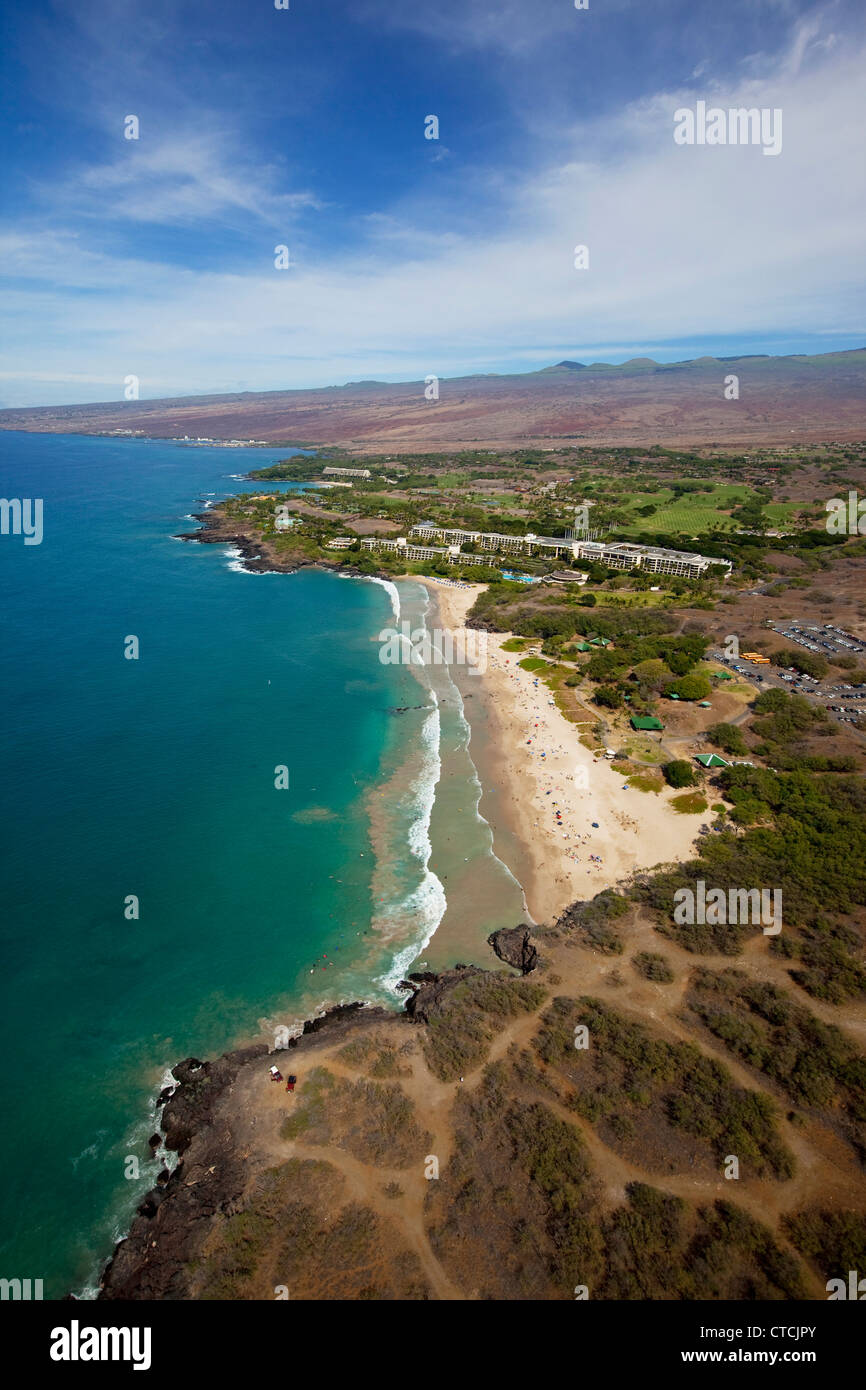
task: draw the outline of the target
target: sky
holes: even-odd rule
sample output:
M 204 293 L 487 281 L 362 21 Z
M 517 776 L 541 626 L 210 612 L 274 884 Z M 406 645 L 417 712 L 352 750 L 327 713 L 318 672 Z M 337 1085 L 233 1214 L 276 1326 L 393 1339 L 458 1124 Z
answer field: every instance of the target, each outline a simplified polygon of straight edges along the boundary
M 864 228 L 866 224 L 866 9 L 860 0 L 590 0 L 584 10 L 567 0 L 292 0 L 284 10 L 269 0 L 57 0 L 3 1 L 0 71 L 0 407 L 122 400 L 128 376 L 136 376 L 141 398 L 532 370 L 562 360 L 619 362 L 639 355 L 669 361 L 710 354 L 821 352 L 864 346 Z M 779 111 L 780 150 L 768 156 L 760 143 L 677 143 L 675 112 L 708 107 Z

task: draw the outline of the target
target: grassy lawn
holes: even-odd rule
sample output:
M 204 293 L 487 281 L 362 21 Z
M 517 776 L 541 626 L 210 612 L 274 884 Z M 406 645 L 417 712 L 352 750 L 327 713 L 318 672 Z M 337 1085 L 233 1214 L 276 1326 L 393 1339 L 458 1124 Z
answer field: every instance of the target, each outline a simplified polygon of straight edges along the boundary
M 553 670 L 553 664 L 537 657 L 528 657 L 518 662 L 520 668 L 529 672 L 538 672 L 542 670 L 549 671 Z
M 674 597 L 667 590 L 654 593 L 648 591 L 630 590 L 589 590 L 585 589 L 581 592 L 594 592 L 602 605 L 643 606 L 641 607 L 656 606 L 665 603 Z
M 670 804 L 678 813 L 687 814 L 696 814 L 707 810 L 708 804 L 705 798 L 698 792 L 691 792 L 673 798 Z
M 660 775 L 652 773 L 632 772 L 621 773 L 615 768 L 617 775 L 623 775 L 623 780 L 628 782 L 629 787 L 640 791 L 658 793 L 664 788 L 664 781 Z
M 624 744 L 624 750 L 629 758 L 639 762 L 656 765 L 669 760 L 658 744 L 651 741 L 631 738 Z
M 751 490 L 744 485 L 727 484 L 716 487 L 712 492 L 691 494 L 675 499 L 672 490 L 664 489 L 652 494 L 636 494 L 628 500 L 633 511 L 644 505 L 654 505 L 658 510 L 646 518 L 634 516 L 631 524 L 617 529 L 627 535 L 643 530 L 654 530 L 691 535 L 713 529 L 724 530 L 736 529 L 737 525 L 726 513 L 748 499 Z M 800 509 L 799 503 L 769 503 L 763 511 L 775 526 L 787 524 Z
M 763 509 L 768 518 L 774 523 L 774 528 L 777 529 L 781 526 L 790 524 L 799 511 L 806 509 L 807 503 L 769 503 Z M 824 514 L 816 511 L 816 518 L 825 519 Z

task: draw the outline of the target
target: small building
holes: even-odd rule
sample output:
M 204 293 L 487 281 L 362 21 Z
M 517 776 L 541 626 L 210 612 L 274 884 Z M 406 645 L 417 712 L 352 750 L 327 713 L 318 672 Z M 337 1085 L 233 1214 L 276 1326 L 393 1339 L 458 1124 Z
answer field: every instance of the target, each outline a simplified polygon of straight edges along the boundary
M 567 570 L 565 571 L 555 571 L 544 577 L 543 583 L 559 585 L 575 584 L 582 587 L 588 580 L 588 573 L 584 571 L 575 571 Z
M 727 767 L 731 765 L 717 754 L 713 753 L 707 754 L 696 755 L 696 760 L 705 768 Z
M 325 548 L 340 550 L 345 550 L 350 548 L 357 542 L 357 537 L 347 536 L 337 536 L 325 542 Z
M 645 731 L 662 731 L 664 727 L 662 723 L 658 718 L 651 716 L 633 716 L 629 720 L 633 729 Z

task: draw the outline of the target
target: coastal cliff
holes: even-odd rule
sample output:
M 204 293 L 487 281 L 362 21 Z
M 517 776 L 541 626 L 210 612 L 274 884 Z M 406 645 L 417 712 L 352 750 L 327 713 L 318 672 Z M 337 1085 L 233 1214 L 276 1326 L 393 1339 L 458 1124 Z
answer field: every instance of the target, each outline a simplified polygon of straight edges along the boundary
M 250 1177 L 249 1168 L 236 1128 L 228 1121 L 223 1103 L 236 1088 L 242 1093 L 254 1069 L 259 1072 L 270 1050 L 266 1043 L 258 1043 L 206 1062 L 190 1057 L 171 1069 L 176 1085 L 161 1094 L 164 1150 L 178 1154 L 175 1170 L 164 1169 L 156 1187 L 144 1198 L 128 1235 L 120 1241 L 101 1278 L 100 1299 L 170 1299 L 187 1297 L 188 1274 L 213 1221 L 230 1214 L 240 1200 Z M 302 1034 L 272 1056 L 279 1064 L 304 1056 L 326 1037 L 330 1044 L 359 1029 L 399 1015 L 357 1003 L 336 1007 L 320 1017 L 306 1022 Z
M 464 966 L 414 974 L 402 984 L 409 996 L 402 1012 L 348 1004 L 310 1022 L 284 1051 L 257 1044 L 209 1062 L 190 1057 L 174 1068 L 175 1089 L 164 1093 L 162 1135 L 178 1166 L 161 1176 L 103 1274 L 101 1300 L 338 1300 L 573 1299 L 575 1285 L 585 1285 L 593 1299 L 822 1299 L 844 1228 L 846 1258 L 866 1240 L 866 1219 L 852 1195 L 863 1188 L 857 1155 L 815 1110 L 792 1123 L 766 1094 L 757 1105 L 752 1078 L 694 1027 L 685 1036 L 682 992 L 658 983 L 659 972 L 643 970 L 653 927 L 639 906 L 613 917 L 604 901 L 576 904 L 550 928 L 517 927 L 492 933 L 490 946 L 513 970 Z M 687 952 L 666 942 L 670 972 L 685 986 L 693 968 Z M 721 1169 L 731 1151 L 742 1155 L 741 1182 L 727 1183 Z M 297 1080 L 294 1092 L 270 1078 L 273 1064 Z M 584 928 L 598 914 L 606 915 L 604 940 Z M 631 958 L 635 967 L 627 980 L 618 966 Z
M 237 517 L 228 516 L 217 508 L 213 508 L 195 515 L 195 519 L 203 524 L 201 530 L 177 534 L 175 538 L 185 541 L 236 547 L 246 569 L 255 573 L 279 572 L 292 573 L 304 568 L 316 567 L 351 574 L 361 573 L 339 552 L 332 558 L 323 554 L 312 555 L 300 545 L 292 545 L 290 538 L 281 537 L 278 547 L 273 537 L 263 537 L 251 526 L 246 529 Z
M 289 1040 L 286 1048 L 272 1052 L 264 1041 L 226 1054 L 211 1062 L 189 1057 L 171 1069 L 175 1084 L 160 1093 L 162 1135 L 153 1135 L 150 1149 L 177 1154 L 175 1170 L 163 1169 L 156 1186 L 143 1200 L 128 1235 L 120 1241 L 102 1276 L 99 1299 L 182 1299 L 190 1296 L 190 1275 L 215 1224 L 244 1208 L 244 1196 L 258 1167 L 249 1147 L 249 1128 L 255 1129 L 256 1119 L 245 1112 L 245 1098 L 268 1070 L 264 1060 L 269 1057 L 288 1074 L 290 1069 L 307 1072 L 325 1050 L 329 1052 L 384 1026 L 389 1036 L 400 1037 L 412 1023 L 420 1024 L 447 1014 L 449 996 L 466 979 L 507 978 L 475 967 L 459 965 L 441 974 L 418 973 L 401 985 L 409 993 L 404 1010 L 391 1011 L 357 1002 L 337 1006 L 304 1023 L 301 1034 Z M 498 955 L 497 938 L 510 941 L 513 934 L 506 930 L 490 936 Z M 282 1084 L 266 1083 L 277 1094 L 284 1094 Z M 518 935 L 528 937 L 528 929 L 516 928 Z

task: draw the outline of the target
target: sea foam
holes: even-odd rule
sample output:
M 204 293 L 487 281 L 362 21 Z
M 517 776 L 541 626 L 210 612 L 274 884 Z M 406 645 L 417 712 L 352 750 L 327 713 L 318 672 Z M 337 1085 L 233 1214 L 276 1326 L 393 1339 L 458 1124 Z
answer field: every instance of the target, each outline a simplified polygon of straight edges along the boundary
M 376 576 L 369 576 L 371 582 L 381 585 L 387 592 L 389 596 L 395 622 L 399 621 L 401 613 L 401 609 L 399 593 L 395 584 L 389 580 L 384 580 Z
M 435 705 L 426 717 L 422 726 L 421 739 L 425 754 L 421 771 L 414 784 L 414 817 L 409 827 L 407 838 L 411 854 L 420 863 L 422 871 L 421 882 L 410 894 L 392 909 L 395 914 L 411 920 L 414 928 L 411 942 L 397 952 L 388 969 L 376 982 L 390 993 L 396 993 L 399 981 L 403 979 L 407 968 L 427 946 L 443 917 L 447 907 L 447 899 L 443 883 L 429 866 L 432 851 L 430 825 L 437 787 L 441 773 L 441 718 L 436 690 L 430 690 Z

